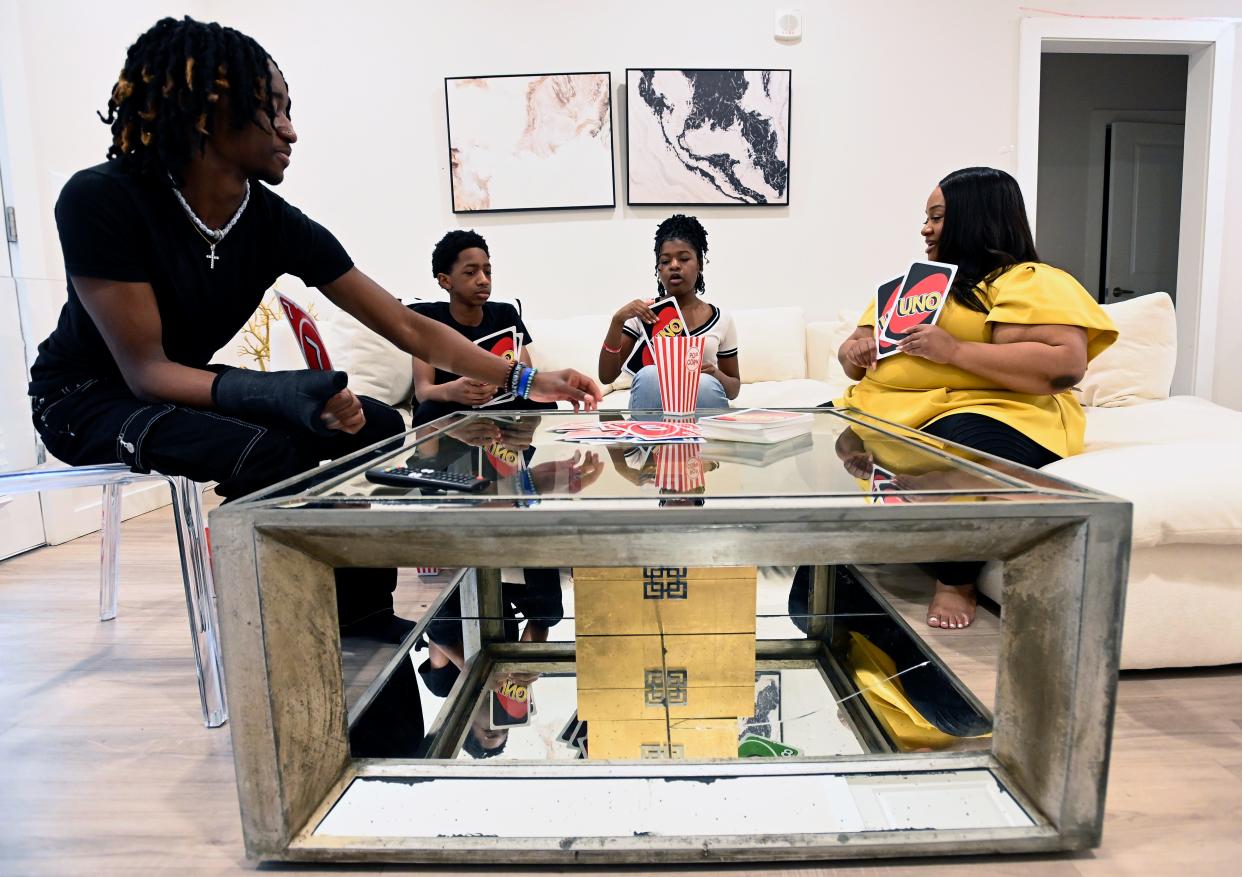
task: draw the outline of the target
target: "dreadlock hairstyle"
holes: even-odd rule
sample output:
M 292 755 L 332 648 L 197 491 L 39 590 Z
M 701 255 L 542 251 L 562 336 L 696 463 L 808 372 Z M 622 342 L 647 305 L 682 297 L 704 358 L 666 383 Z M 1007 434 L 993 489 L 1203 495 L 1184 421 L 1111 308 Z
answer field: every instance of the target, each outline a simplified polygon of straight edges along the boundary
M 661 247 L 669 240 L 678 240 L 686 242 L 695 250 L 700 266 L 699 274 L 696 284 L 696 289 L 700 295 L 705 292 L 705 283 L 703 273 L 708 247 L 706 230 L 696 217 L 679 214 L 675 214 L 662 222 L 657 228 L 654 241 L 654 250 L 658 264 Z M 657 281 L 658 294 L 665 294 Z
M 937 260 L 959 266 L 949 296 L 962 306 L 985 314 L 988 310 L 976 291 L 976 286 L 988 284 L 1007 269 L 1019 263 L 1039 261 L 1030 229 L 1022 194 L 1016 180 L 1006 172 L 989 167 L 973 167 L 954 171 L 939 182 L 945 203 L 944 221 L 937 245 Z
M 475 248 L 481 249 L 490 256 L 490 252 L 485 239 L 474 231 L 457 229 L 446 233 L 436 245 L 432 254 L 432 271 L 433 277 L 437 277 L 441 274 L 449 274 L 460 253 L 466 249 Z
M 184 185 L 184 173 L 195 150 L 201 154 L 214 129 L 216 106 L 222 94 L 227 93 L 231 124 L 237 129 L 256 122 L 260 111 L 273 120 L 277 114 L 272 92 L 271 56 L 252 38 L 231 28 L 187 18 L 164 18 L 139 37 L 130 48 L 108 104 L 107 115 L 97 114 L 111 128 L 113 139 L 106 158 L 119 159 L 129 172 L 161 178 L 171 176 L 178 187 Z

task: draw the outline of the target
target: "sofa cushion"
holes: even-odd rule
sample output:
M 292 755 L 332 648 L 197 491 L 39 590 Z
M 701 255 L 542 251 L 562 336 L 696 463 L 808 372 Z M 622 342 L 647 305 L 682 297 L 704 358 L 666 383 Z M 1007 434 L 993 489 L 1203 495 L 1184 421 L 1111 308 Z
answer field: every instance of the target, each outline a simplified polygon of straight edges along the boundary
M 544 370 L 575 369 L 593 378 L 597 375 L 599 353 L 609 322 L 609 315 L 595 315 L 555 318 L 532 316 L 523 318 L 534 340 L 530 348 L 531 361 L 535 367 Z M 615 384 L 624 382 L 628 387 L 628 375 L 623 374 Z
M 1238 454 L 1239 442 L 1206 437 L 1169 444 L 1149 444 L 1087 452 L 1052 463 L 1043 471 L 1134 503 L 1132 542 L 1134 549 L 1170 544 L 1242 545 L 1242 458 Z
M 1159 292 L 1104 306 L 1105 311 L 1120 331 L 1117 341 L 1092 361 L 1077 389 L 1080 400 L 1085 406 L 1120 407 L 1168 398 L 1176 362 L 1177 328 L 1173 302 L 1167 293 Z
M 740 367 L 742 379 L 744 383 L 803 379 L 807 377 L 806 342 L 806 326 L 802 309 L 794 307 L 731 310 L 737 328 Z
M 853 381 L 848 378 L 837 359 L 837 351 L 855 329 L 857 322 L 857 313 L 843 312 L 834 320 L 813 322 L 806 325 L 807 350 L 807 377 L 827 383 L 841 390 L 834 395 L 840 396 Z
M 1174 396 L 1169 399 L 1122 407 L 1099 408 L 1091 407 L 1085 409 L 1086 423 L 1084 451 L 1089 452 L 1147 444 L 1167 444 L 1204 439 L 1233 442 L 1237 447 L 1242 447 L 1242 413 L 1194 396 Z
M 322 334 L 334 367 L 349 373 L 349 387 L 356 395 L 366 395 L 393 406 L 408 405 L 412 391 L 412 359 L 409 355 L 366 327 L 356 319 L 340 310 L 334 308 L 326 312 L 319 321 Z

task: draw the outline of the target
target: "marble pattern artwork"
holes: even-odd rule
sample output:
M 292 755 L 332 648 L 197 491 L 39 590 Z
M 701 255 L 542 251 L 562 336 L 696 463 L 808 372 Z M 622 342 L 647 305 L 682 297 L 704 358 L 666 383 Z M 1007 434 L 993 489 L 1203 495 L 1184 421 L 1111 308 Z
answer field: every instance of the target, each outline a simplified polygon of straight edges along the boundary
M 632 205 L 784 205 L 789 203 L 789 148 L 791 71 L 787 70 L 654 69 L 628 69 L 627 74 L 627 127 L 628 203 Z
M 610 73 L 561 74 L 451 78 L 445 79 L 453 210 L 459 212 L 615 206 L 611 122 Z

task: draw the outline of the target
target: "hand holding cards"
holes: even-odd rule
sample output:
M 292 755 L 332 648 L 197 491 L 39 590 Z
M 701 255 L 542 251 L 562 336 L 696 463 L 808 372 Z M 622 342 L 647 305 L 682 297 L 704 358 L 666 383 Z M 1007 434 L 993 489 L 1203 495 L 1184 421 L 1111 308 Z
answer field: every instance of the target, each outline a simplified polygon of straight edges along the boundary
M 478 339 L 475 343 L 483 349 L 509 362 L 516 362 L 520 361 L 522 347 L 522 337 L 514 325 Z M 473 406 L 477 408 L 494 406 L 512 401 L 515 397 L 514 393 L 498 389 L 495 395 L 489 400 Z
M 937 262 L 915 261 L 905 275 L 885 282 L 877 288 L 875 331 L 877 361 L 899 353 L 898 345 L 909 337 L 911 329 L 917 326 L 935 325 L 946 300 L 956 272 L 956 266 Z
M 687 334 L 686 323 L 675 298 L 667 297 L 651 303 L 650 308 L 655 315 L 655 321 L 649 324 L 639 320 L 644 335 L 635 344 L 633 351 L 623 366 L 625 372 L 634 375 L 645 366 L 656 365 L 651 340 L 656 337 L 672 337 Z

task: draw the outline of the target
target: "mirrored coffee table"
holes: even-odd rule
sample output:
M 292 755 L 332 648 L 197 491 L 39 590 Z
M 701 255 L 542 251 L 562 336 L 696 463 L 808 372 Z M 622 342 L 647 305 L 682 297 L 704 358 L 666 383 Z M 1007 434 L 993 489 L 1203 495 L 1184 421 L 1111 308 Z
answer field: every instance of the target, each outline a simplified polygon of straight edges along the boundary
M 231 729 L 247 855 L 259 860 L 533 863 L 763 861 L 1072 850 L 1098 845 L 1102 826 L 1131 520 L 1128 503 L 844 409 L 814 409 L 811 434 L 769 446 L 725 442 L 586 445 L 563 440 L 565 426 L 599 419 L 569 412 L 464 414 L 446 418 L 212 512 L 212 539 Z M 884 571 L 969 561 L 1003 564 L 1004 609 L 994 646 L 995 692 L 964 684 L 955 662 L 897 612 L 882 582 Z M 332 569 L 347 566 L 421 568 L 426 611 L 401 645 L 343 643 L 338 629 Z M 422 466 L 490 479 L 478 494 L 383 486 L 365 479 L 367 468 L 394 465 Z

